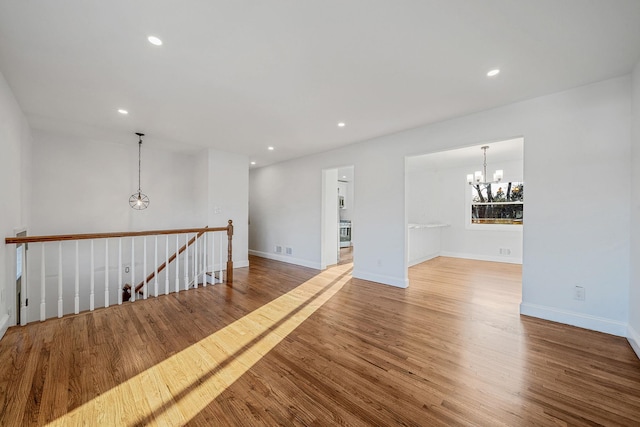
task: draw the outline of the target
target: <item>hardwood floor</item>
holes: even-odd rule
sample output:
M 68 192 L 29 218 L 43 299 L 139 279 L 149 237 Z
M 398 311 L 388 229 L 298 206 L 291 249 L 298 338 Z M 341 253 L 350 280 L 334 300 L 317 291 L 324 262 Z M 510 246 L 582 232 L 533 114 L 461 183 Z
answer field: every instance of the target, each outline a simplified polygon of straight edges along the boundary
M 340 248 L 339 255 L 339 259 L 338 264 L 340 265 L 350 263 L 354 262 L 353 261 L 353 246 L 348 246 L 350 247 Z
M 234 288 L 219 285 L 11 329 L 0 342 L 0 426 L 29 425 L 211 425 L 423 426 L 436 425 L 510 426 L 519 425 L 640 425 L 640 363 L 625 339 L 518 315 L 521 270 L 519 266 L 439 257 L 410 269 L 410 288 L 400 289 L 350 278 L 350 263 L 323 272 L 252 257 L 250 268 L 236 269 Z

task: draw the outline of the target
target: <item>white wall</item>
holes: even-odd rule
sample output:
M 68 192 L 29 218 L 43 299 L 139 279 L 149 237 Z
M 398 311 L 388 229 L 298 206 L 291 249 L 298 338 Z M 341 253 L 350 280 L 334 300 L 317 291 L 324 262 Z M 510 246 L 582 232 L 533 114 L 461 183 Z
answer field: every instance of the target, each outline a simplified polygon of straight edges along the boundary
M 633 100 L 632 117 L 632 143 L 631 168 L 632 175 L 630 199 L 631 199 L 631 247 L 629 309 L 629 340 L 639 358 L 640 356 L 640 61 L 635 67 L 633 74 L 632 87 Z
M 250 248 L 266 252 L 275 244 L 288 241 L 295 245 L 298 264 L 320 265 L 320 240 L 321 170 L 340 164 L 354 164 L 355 201 L 354 220 L 358 228 L 357 246 L 354 256 L 354 277 L 400 286 L 408 286 L 406 253 L 407 221 L 405 210 L 405 157 L 523 136 L 525 140 L 524 180 L 527 184 L 527 223 L 524 229 L 523 298 L 522 313 L 626 336 L 629 286 L 630 97 L 631 79 L 626 76 L 394 134 L 324 153 L 253 170 L 250 176 L 252 229 L 250 239 Z M 573 300 L 574 286 L 578 284 L 586 288 L 586 301 Z M 610 180 L 598 177 L 616 177 L 614 186 Z
M 323 253 L 323 257 L 321 261 L 321 268 L 338 263 L 339 230 L 338 225 L 339 217 L 345 209 L 339 209 L 337 193 L 336 189 L 338 184 L 338 169 L 323 170 L 323 197 L 324 199 L 322 209 L 322 229 L 321 233 Z
M 0 229 L 3 237 L 15 236 L 15 229 L 28 225 L 28 209 L 24 201 L 29 198 L 30 186 L 30 180 L 27 172 L 30 160 L 31 138 L 27 122 L 4 77 L 0 73 Z M 8 326 L 15 323 L 15 245 L 7 245 L 3 242 L 0 246 L 0 337 L 3 336 Z
M 421 169 L 419 170 L 410 170 L 407 174 L 406 187 L 407 185 L 407 215 L 409 223 L 417 224 L 440 223 L 446 222 L 443 210 L 441 197 L 444 197 L 440 190 L 442 180 L 439 171 L 435 169 Z
M 233 253 L 234 268 L 249 266 L 248 255 L 248 228 L 249 160 L 247 156 L 210 149 L 208 158 L 209 162 L 208 183 L 208 224 L 213 227 L 226 226 L 228 220 L 232 219 L 234 224 Z M 226 262 L 226 255 L 223 261 Z
M 206 171 L 199 175 L 196 168 L 200 153 L 179 153 L 153 148 L 153 138 L 147 136 L 142 146 L 142 172 L 141 177 L 142 191 L 150 197 L 149 208 L 140 211 L 129 208 L 128 199 L 138 188 L 138 146 L 136 136 L 132 134 L 131 141 L 89 141 L 35 130 L 32 169 L 33 190 L 31 202 L 33 208 L 30 235 L 122 231 L 133 231 L 201 226 L 207 224 L 206 212 L 198 210 L 198 202 L 203 196 L 197 181 L 206 178 Z

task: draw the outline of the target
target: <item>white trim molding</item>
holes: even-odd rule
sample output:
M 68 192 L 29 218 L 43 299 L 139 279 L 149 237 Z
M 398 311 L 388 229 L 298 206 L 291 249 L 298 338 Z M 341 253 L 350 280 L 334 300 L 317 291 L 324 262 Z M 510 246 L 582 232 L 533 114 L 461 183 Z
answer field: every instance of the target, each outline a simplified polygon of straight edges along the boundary
M 7 330 L 9 326 L 9 316 L 8 314 L 4 314 L 0 319 L 0 339 L 3 337 Z
M 627 339 L 638 358 L 640 359 L 640 333 L 634 329 L 630 324 L 628 327 Z
M 446 251 L 441 251 L 439 255 L 440 256 L 475 260 L 484 261 L 497 262 L 515 264 L 522 264 L 522 258 L 514 257 L 500 256 L 482 255 L 467 253 L 450 252 Z
M 320 263 L 310 261 L 285 255 L 273 254 L 266 252 L 259 251 L 250 249 L 248 252 L 251 255 L 278 261 L 310 268 L 321 270 L 321 266 Z
M 354 270 L 351 277 L 355 278 L 370 281 L 386 285 L 402 288 L 406 288 L 409 286 L 409 282 L 408 278 L 400 278 L 389 276 L 366 272 L 359 270 Z
M 579 327 L 622 337 L 627 337 L 628 327 L 626 323 L 606 318 L 550 307 L 527 303 L 521 303 L 520 308 L 520 314 Z

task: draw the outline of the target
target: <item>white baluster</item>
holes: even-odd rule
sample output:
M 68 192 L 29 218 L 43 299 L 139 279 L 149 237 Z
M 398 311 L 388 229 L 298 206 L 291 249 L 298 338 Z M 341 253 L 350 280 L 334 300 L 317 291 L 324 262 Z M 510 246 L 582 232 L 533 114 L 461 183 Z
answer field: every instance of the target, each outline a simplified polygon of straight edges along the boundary
M 122 290 L 123 286 L 122 279 L 123 275 L 122 270 L 122 239 L 121 236 L 118 240 L 118 288 L 117 292 L 118 298 L 118 305 L 122 305 Z
M 90 257 L 91 255 L 90 266 L 91 273 L 90 280 L 90 299 L 89 303 L 90 307 L 89 306 L 90 311 L 93 311 L 95 307 L 94 293 L 95 289 L 95 276 L 94 245 L 94 241 L 92 238 L 90 249 Z
M 216 274 L 216 236 L 217 232 L 212 232 L 210 235 L 209 239 L 211 240 L 210 253 L 211 251 L 210 258 L 211 266 L 210 266 L 212 278 L 212 283 L 215 284 L 217 283 Z
M 204 232 L 203 237 L 203 269 L 202 273 L 203 281 L 203 286 L 206 287 L 207 285 L 207 238 L 208 234 Z
M 23 326 L 27 324 L 27 309 L 26 302 L 27 288 L 27 284 L 29 281 L 27 275 L 28 273 L 24 267 L 25 264 L 23 262 L 23 277 L 21 281 L 20 296 L 21 294 L 20 309 L 20 324 Z M 27 255 L 26 250 L 26 244 L 22 244 L 21 247 L 22 255 L 22 259 L 25 260 Z
M 224 246 L 224 239 L 222 234 L 220 234 L 220 262 L 219 269 L 220 267 L 219 273 L 219 277 L 220 283 L 223 283 L 223 268 L 224 262 L 223 264 Z
M 155 265 L 154 286 L 154 296 L 157 297 L 158 295 L 158 236 L 156 235 L 154 240 L 155 240 L 154 264 Z
M 108 239 L 105 239 L 105 300 L 104 307 L 109 307 L 110 303 L 109 298 L 109 251 Z
M 165 295 L 168 295 L 169 291 L 169 235 L 166 235 L 165 246 Z
M 62 285 L 63 281 L 62 280 L 62 241 L 59 241 L 58 250 L 58 318 L 61 318 L 63 315 L 63 306 L 62 291 L 63 293 Z
M 77 239 L 75 242 L 75 278 L 74 301 L 74 313 L 77 314 L 79 313 L 80 298 L 79 295 L 79 242 Z
M 131 239 L 131 268 L 130 270 L 131 274 L 130 279 L 131 277 L 131 296 L 130 300 L 131 302 L 135 302 L 135 286 L 136 288 L 135 279 L 135 244 L 134 242 L 135 240 L 133 236 Z
M 44 241 L 41 245 L 41 293 L 40 316 L 40 321 L 44 321 L 46 317 L 46 306 L 45 297 L 46 285 L 45 281 L 46 277 L 45 272 L 45 245 Z
M 185 273 L 184 282 L 184 289 L 188 291 L 189 283 L 189 267 L 188 263 L 189 245 L 188 246 L 189 239 L 188 232 L 185 236 L 184 267 L 184 275 Z
M 178 255 L 179 247 L 179 236 L 180 235 L 176 234 L 176 255 L 175 264 L 176 268 L 175 269 L 175 293 L 179 292 L 179 253 Z
M 198 284 L 198 272 L 197 268 L 198 260 L 198 235 L 196 234 L 194 239 L 194 246 L 193 267 L 193 272 L 194 288 L 197 288 Z
M 147 268 L 147 240 L 146 236 L 143 236 L 143 285 L 142 289 L 143 293 L 143 299 L 147 299 L 148 290 L 147 289 L 147 274 L 146 276 Z

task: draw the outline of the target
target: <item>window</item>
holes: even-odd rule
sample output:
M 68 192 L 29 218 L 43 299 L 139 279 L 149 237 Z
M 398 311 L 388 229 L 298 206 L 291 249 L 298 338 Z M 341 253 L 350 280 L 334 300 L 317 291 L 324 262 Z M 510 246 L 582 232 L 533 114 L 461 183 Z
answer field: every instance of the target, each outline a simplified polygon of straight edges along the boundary
M 519 225 L 523 225 L 523 198 L 524 186 L 522 182 L 506 182 L 504 183 L 482 184 L 471 186 L 470 220 L 471 224 L 482 224 Z

